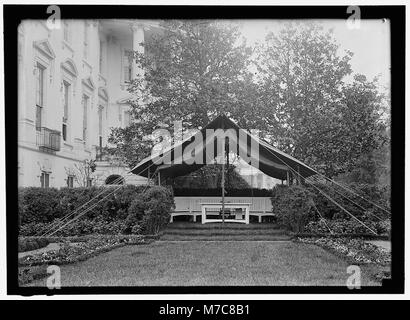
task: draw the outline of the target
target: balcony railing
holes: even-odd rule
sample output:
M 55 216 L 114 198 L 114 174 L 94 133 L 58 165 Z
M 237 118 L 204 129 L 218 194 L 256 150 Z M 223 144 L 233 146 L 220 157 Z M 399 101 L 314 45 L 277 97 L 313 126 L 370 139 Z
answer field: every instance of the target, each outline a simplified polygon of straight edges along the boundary
M 61 132 L 44 127 L 41 127 L 37 129 L 36 143 L 39 148 L 45 151 L 60 151 L 61 141 Z
M 96 147 L 96 161 L 109 161 L 111 158 L 110 154 L 109 154 L 105 148 L 101 147 Z

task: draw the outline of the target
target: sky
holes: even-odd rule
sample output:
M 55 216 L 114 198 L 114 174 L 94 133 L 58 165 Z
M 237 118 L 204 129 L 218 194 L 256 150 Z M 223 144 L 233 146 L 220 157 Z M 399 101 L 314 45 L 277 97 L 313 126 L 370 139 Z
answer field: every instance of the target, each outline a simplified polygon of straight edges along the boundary
M 340 45 L 339 54 L 343 54 L 344 50 L 349 50 L 354 54 L 351 60 L 352 69 L 354 73 L 364 74 L 368 80 L 372 80 L 375 76 L 380 75 L 380 86 L 390 87 L 390 24 L 389 20 L 360 20 L 360 28 L 356 29 L 349 28 L 345 20 L 316 20 L 326 29 L 333 29 L 334 33 L 334 37 Z M 275 33 L 281 28 L 286 20 L 248 20 L 246 21 L 241 21 L 242 29 L 242 33 L 249 45 L 253 45 L 259 42 L 263 42 L 267 33 L 271 31 Z M 348 78 L 347 81 L 352 80 Z

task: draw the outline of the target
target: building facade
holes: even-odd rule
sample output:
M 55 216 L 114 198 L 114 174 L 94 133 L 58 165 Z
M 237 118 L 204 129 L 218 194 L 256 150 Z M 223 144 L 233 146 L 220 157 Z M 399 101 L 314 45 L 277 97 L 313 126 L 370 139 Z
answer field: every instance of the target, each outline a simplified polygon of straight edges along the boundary
M 127 83 L 140 71 L 131 57 L 133 51 L 145 54 L 142 43 L 148 38 L 161 31 L 158 22 L 145 20 L 62 20 L 59 29 L 50 29 L 45 21 L 37 20 L 27 20 L 20 24 L 18 30 L 18 180 L 19 186 L 56 187 L 71 187 L 122 183 L 139 184 L 147 183 L 145 178 L 128 173 L 129 168 L 119 161 L 101 155 L 101 149 L 108 145 L 108 138 L 113 127 L 126 127 L 130 121 L 128 100 L 132 97 L 127 90 Z M 255 169 L 240 165 L 237 169 L 254 188 L 270 188 L 278 182 Z M 90 172 L 87 162 L 94 160 L 96 165 L 95 172 Z
M 137 184 L 146 183 L 144 178 L 127 173 L 129 169 L 120 162 L 101 156 L 101 148 L 107 146 L 107 141 L 112 127 L 126 127 L 130 121 L 128 100 L 130 96 L 127 90 L 127 82 L 139 71 L 131 57 L 133 51 L 144 53 L 142 43 L 156 31 L 155 22 L 123 20 L 62 20 L 59 29 L 49 29 L 45 21 L 23 21 L 18 28 L 18 174 L 19 186 L 68 187 L 117 183 L 130 183 Z M 90 174 L 85 174 L 88 169 L 85 161 L 96 160 L 96 170 Z

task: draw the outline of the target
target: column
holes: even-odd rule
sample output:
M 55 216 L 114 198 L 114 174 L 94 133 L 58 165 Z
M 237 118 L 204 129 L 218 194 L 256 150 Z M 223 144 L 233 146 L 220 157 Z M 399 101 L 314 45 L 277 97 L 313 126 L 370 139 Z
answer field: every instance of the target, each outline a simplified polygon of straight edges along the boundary
M 140 44 L 144 42 L 144 29 L 143 25 L 139 24 L 133 24 L 132 27 L 132 32 L 133 38 L 132 36 L 133 51 L 143 54 L 144 52 L 144 47 Z M 132 72 L 132 77 L 134 78 L 137 76 L 143 76 L 144 73 L 142 69 L 137 67 L 134 59 L 133 63 Z

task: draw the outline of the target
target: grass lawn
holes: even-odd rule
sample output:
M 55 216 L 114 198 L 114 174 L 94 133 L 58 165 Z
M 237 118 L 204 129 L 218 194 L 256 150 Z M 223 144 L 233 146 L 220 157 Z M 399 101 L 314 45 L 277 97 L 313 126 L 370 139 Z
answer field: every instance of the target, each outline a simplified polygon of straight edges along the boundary
M 267 241 L 158 241 L 148 245 L 126 246 L 104 253 L 85 261 L 61 266 L 61 278 L 62 286 L 222 286 L 257 285 L 261 286 L 302 285 L 336 285 L 345 286 L 348 275 L 346 271 L 348 263 L 329 252 L 315 245 L 291 242 Z M 362 286 L 379 285 L 379 283 L 371 280 L 362 271 Z M 45 278 L 28 284 L 30 286 L 45 286 Z

